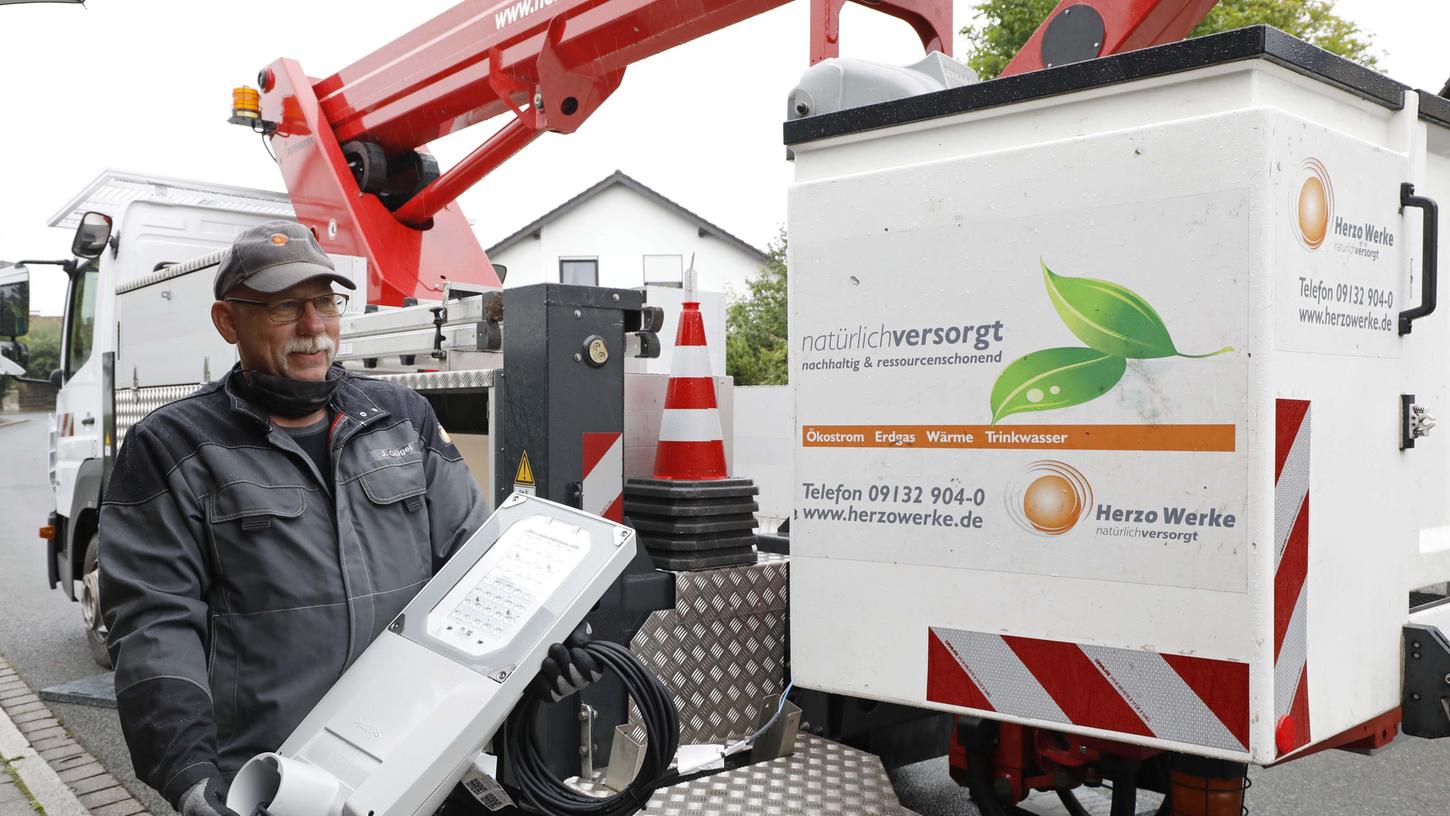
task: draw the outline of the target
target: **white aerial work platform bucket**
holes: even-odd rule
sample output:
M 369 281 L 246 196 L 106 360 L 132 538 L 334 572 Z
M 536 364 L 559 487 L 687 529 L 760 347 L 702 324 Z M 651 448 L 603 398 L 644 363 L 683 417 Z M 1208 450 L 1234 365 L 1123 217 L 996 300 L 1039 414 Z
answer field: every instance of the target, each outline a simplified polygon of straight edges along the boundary
M 791 574 L 791 658 L 798 685 L 1240 762 L 1272 763 L 1369 724 L 1393 732 L 1402 705 L 1402 629 L 1417 620 L 1450 632 L 1450 604 L 1410 614 L 1408 591 L 1450 579 L 1449 439 L 1425 431 L 1422 413 L 1450 413 L 1450 306 L 1415 318 L 1426 297 L 1426 199 L 1450 199 L 1450 105 L 1266 28 L 1255 28 L 787 124 L 797 175 L 789 194 L 791 376 L 798 434 Z

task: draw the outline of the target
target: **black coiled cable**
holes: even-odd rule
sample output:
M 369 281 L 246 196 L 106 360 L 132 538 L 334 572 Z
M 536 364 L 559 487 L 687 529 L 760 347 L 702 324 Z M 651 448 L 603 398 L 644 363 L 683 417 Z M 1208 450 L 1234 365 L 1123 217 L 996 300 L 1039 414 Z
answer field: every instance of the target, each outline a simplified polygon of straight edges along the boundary
M 635 780 L 622 792 L 606 798 L 591 796 L 572 789 L 550 772 L 539 748 L 534 726 L 540 706 L 549 700 L 546 691 L 533 690 L 515 707 L 508 720 L 505 753 L 517 790 L 516 801 L 521 808 L 546 816 L 630 816 L 641 810 L 655 791 L 677 777 L 668 769 L 678 749 L 679 735 L 678 713 L 671 695 L 650 671 L 624 647 L 608 641 L 592 641 L 583 647 L 607 670 L 620 679 L 641 714 L 647 738 L 644 760 Z

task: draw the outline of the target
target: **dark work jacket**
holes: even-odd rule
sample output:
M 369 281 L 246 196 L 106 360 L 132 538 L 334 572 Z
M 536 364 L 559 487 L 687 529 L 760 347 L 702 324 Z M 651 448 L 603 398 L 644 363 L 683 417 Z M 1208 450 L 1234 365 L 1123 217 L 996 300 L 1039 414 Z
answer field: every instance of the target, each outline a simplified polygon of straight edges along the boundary
M 423 397 L 400 386 L 347 374 L 334 394 L 330 442 L 334 481 L 331 486 L 293 439 L 230 387 L 236 371 L 150 414 L 128 430 L 109 481 L 100 521 L 101 602 L 113 662 L 119 712 L 136 775 L 175 805 L 190 785 L 219 771 L 228 781 L 252 755 L 276 749 L 346 669 L 484 520 L 485 509 L 477 485 Z

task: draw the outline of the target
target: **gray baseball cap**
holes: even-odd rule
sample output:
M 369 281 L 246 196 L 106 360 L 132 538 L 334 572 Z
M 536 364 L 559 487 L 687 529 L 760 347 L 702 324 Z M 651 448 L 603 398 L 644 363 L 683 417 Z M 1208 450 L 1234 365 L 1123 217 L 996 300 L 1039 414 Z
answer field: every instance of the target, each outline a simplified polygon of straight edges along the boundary
M 239 234 L 220 262 L 214 284 L 214 296 L 221 301 L 232 289 L 244 285 L 261 293 L 276 293 L 309 279 L 323 277 L 350 289 L 357 289 L 353 281 L 339 273 L 310 230 L 302 225 L 291 221 L 275 220 L 252 227 Z

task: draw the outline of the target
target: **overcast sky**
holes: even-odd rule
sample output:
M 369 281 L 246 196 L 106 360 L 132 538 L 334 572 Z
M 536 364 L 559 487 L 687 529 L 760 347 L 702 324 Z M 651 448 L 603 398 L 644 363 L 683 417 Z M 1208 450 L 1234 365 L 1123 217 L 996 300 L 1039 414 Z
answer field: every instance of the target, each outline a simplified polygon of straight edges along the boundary
M 453 5 L 455 0 L 321 2 L 317 0 L 250 0 L 244 3 L 186 0 L 90 0 L 88 7 L 45 4 L 0 7 L 0 260 L 64 256 L 71 235 L 44 225 L 49 216 L 106 167 L 280 190 L 280 176 L 255 135 L 226 123 L 233 85 L 253 84 L 257 69 L 279 57 L 296 58 L 313 77 L 327 76 Z M 764 247 L 783 222 L 791 170 L 780 137 L 786 95 L 808 63 L 808 4 L 799 0 L 631 67 L 613 97 L 573 136 L 546 134 L 464 196 L 460 201 L 486 247 L 618 168 L 758 247 Z M 1450 54 L 1443 42 L 1450 25 L 1450 3 L 1445 0 L 1338 0 L 1337 11 L 1371 32 L 1387 73 L 1401 82 L 1437 91 L 1450 75 Z M 905 24 L 852 4 L 843 15 L 842 55 L 900 64 L 920 58 L 920 45 Z M 63 288 L 58 271 L 34 269 L 33 308 L 44 313 L 60 312 Z M 444 168 L 485 139 L 499 119 L 433 144 Z M 970 19 L 975 0 L 955 0 L 958 27 Z

